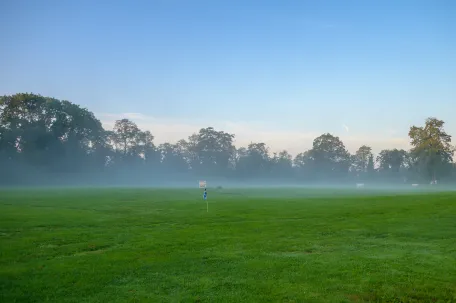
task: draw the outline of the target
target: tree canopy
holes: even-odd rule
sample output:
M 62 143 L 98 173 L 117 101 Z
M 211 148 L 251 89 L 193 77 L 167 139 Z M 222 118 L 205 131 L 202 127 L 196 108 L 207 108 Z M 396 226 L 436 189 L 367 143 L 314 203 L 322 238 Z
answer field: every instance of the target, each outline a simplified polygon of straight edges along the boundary
M 411 126 L 409 132 L 411 150 L 385 149 L 374 155 L 371 146 L 362 145 L 354 154 L 350 154 L 341 139 L 333 134 L 325 133 L 315 138 L 311 149 L 302 151 L 294 157 L 286 149 L 272 154 L 265 142 L 252 142 L 246 146 L 235 147 L 235 135 L 209 127 L 203 128 L 192 135 L 177 142 L 155 144 L 153 130 L 142 130 L 132 121 L 126 118 L 116 121 L 112 129 L 105 129 L 92 112 L 68 101 L 26 93 L 0 97 L 0 184 L 25 184 L 43 182 L 71 182 L 77 179 L 83 180 L 88 178 L 94 182 L 138 182 L 186 180 L 218 178 L 233 180 L 247 180 L 262 179 L 295 181 L 299 183 L 312 182 L 411 182 L 417 180 L 429 182 L 435 180 L 452 182 L 456 175 L 453 160 L 454 149 L 451 143 L 451 136 L 444 131 L 444 121 L 429 117 L 422 126 Z

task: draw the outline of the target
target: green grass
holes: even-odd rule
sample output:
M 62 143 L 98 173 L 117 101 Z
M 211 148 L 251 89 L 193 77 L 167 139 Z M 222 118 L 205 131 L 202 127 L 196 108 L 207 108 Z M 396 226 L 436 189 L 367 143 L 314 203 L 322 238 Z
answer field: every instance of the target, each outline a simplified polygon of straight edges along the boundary
M 0 190 L 0 302 L 322 302 L 456 302 L 456 193 L 381 195 L 365 192 L 283 189 L 209 191 L 209 214 L 199 190 L 107 189 L 73 189 L 33 190 Z

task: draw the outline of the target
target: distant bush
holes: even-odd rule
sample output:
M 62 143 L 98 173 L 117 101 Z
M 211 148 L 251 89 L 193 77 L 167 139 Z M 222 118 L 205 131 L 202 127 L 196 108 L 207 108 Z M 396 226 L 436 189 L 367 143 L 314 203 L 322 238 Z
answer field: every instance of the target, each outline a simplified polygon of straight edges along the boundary
M 217 186 L 216 188 L 217 190 L 221 190 L 222 188 L 222 186 Z

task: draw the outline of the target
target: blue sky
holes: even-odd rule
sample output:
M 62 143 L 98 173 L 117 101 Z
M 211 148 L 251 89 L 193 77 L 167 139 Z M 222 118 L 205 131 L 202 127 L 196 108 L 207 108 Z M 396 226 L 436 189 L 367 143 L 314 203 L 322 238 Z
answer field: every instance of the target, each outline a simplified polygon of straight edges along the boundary
M 427 116 L 434 116 L 447 121 L 446 130 L 456 136 L 456 98 L 456 2 L 435 0 L 357 1 L 192 1 L 188 0 L 134 1 L 2 0 L 0 4 L 0 94 L 31 92 L 72 101 L 91 109 L 108 128 L 116 118 L 129 117 L 155 135 L 157 142 L 175 141 L 205 126 L 211 126 L 237 134 L 237 145 L 244 145 L 251 141 L 265 141 L 274 151 L 284 147 L 294 154 L 310 147 L 314 137 L 324 132 L 330 132 L 341 137 L 351 152 L 363 144 L 369 144 L 377 151 L 382 148 L 407 147 L 407 134 L 410 124 L 422 124 Z

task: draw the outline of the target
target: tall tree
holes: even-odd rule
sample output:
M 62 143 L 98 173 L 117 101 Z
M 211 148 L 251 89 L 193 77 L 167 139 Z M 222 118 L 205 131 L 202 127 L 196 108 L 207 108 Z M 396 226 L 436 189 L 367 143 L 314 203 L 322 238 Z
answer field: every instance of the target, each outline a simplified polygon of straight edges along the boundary
M 312 150 L 308 150 L 304 152 L 297 154 L 293 161 L 294 166 L 300 169 L 302 169 L 306 168 L 310 166 L 314 160 L 312 156 Z
M 115 147 L 117 164 L 122 163 L 129 166 L 133 165 L 140 165 L 144 164 L 149 168 L 151 168 L 159 162 L 159 153 L 153 142 L 154 137 L 150 131 L 142 131 L 134 122 L 127 119 L 116 120 L 112 133 L 110 132 L 111 143 Z
M 233 142 L 234 138 L 234 135 L 221 131 L 217 131 L 211 127 L 210 127 L 200 129 L 200 130 L 196 136 L 192 136 L 188 139 L 193 143 L 191 146 L 193 154 L 197 157 L 200 171 L 205 173 L 218 174 L 226 174 L 230 165 L 230 161 L 234 155 L 235 149 Z
M 367 173 L 369 164 L 369 161 L 373 155 L 372 152 L 372 148 L 368 146 L 364 145 L 363 144 L 356 152 L 354 156 L 354 163 L 355 171 L 359 173 Z
M 451 144 L 451 136 L 445 132 L 444 127 L 445 122 L 436 118 L 431 117 L 431 118 L 426 119 L 424 127 L 411 126 L 409 133 L 412 147 L 411 153 L 417 158 L 417 164 L 422 172 L 430 179 L 434 181 L 438 179 L 453 160 L 454 147 Z
M 124 158 L 128 156 L 133 156 L 137 150 L 138 141 L 141 136 L 141 131 L 136 124 L 128 119 L 122 119 L 116 121 L 114 126 L 113 133 L 113 141 L 118 151 Z
M 278 177 L 284 178 L 287 177 L 287 178 L 292 177 L 293 169 L 293 159 L 291 155 L 285 150 L 282 151 L 274 154 L 271 160 L 272 170 L 272 175 Z
M 188 171 L 188 162 L 186 161 L 184 152 L 182 149 L 182 145 L 178 143 L 176 144 L 164 143 L 159 145 L 158 149 L 161 159 L 161 173 L 169 174 L 176 173 L 184 173 Z
M 375 170 L 374 161 L 374 155 L 371 153 L 369 156 L 367 167 L 367 172 L 369 176 L 372 176 Z
M 100 122 L 92 113 L 70 102 L 49 98 L 34 94 L 18 94 L 11 96 L 1 96 L 0 128 L 1 148 L 11 159 L 15 159 L 22 164 L 39 168 L 43 171 L 73 171 L 86 169 L 88 161 L 103 141 L 104 131 Z
M 236 168 L 238 175 L 245 177 L 259 177 L 266 176 L 268 173 L 270 168 L 271 160 L 269 156 L 269 149 L 265 143 L 255 143 L 251 142 L 247 148 L 242 148 L 238 150 L 237 155 L 238 153 L 237 159 L 238 157 Z
M 379 165 L 379 170 L 385 172 L 389 172 L 398 173 L 405 164 L 407 154 L 408 153 L 404 150 L 393 149 L 391 150 L 386 149 L 381 151 L 377 157 L 377 161 Z
M 339 137 L 326 133 L 314 139 L 312 151 L 313 164 L 317 174 L 323 177 L 340 177 L 348 173 L 351 162 L 351 158 L 349 153 L 346 149 L 345 146 Z
M 294 169 L 295 167 L 296 174 L 299 178 L 310 179 L 314 179 L 314 164 L 315 162 L 312 154 L 312 150 L 307 150 L 306 152 L 300 153 L 296 155 L 293 161 Z

